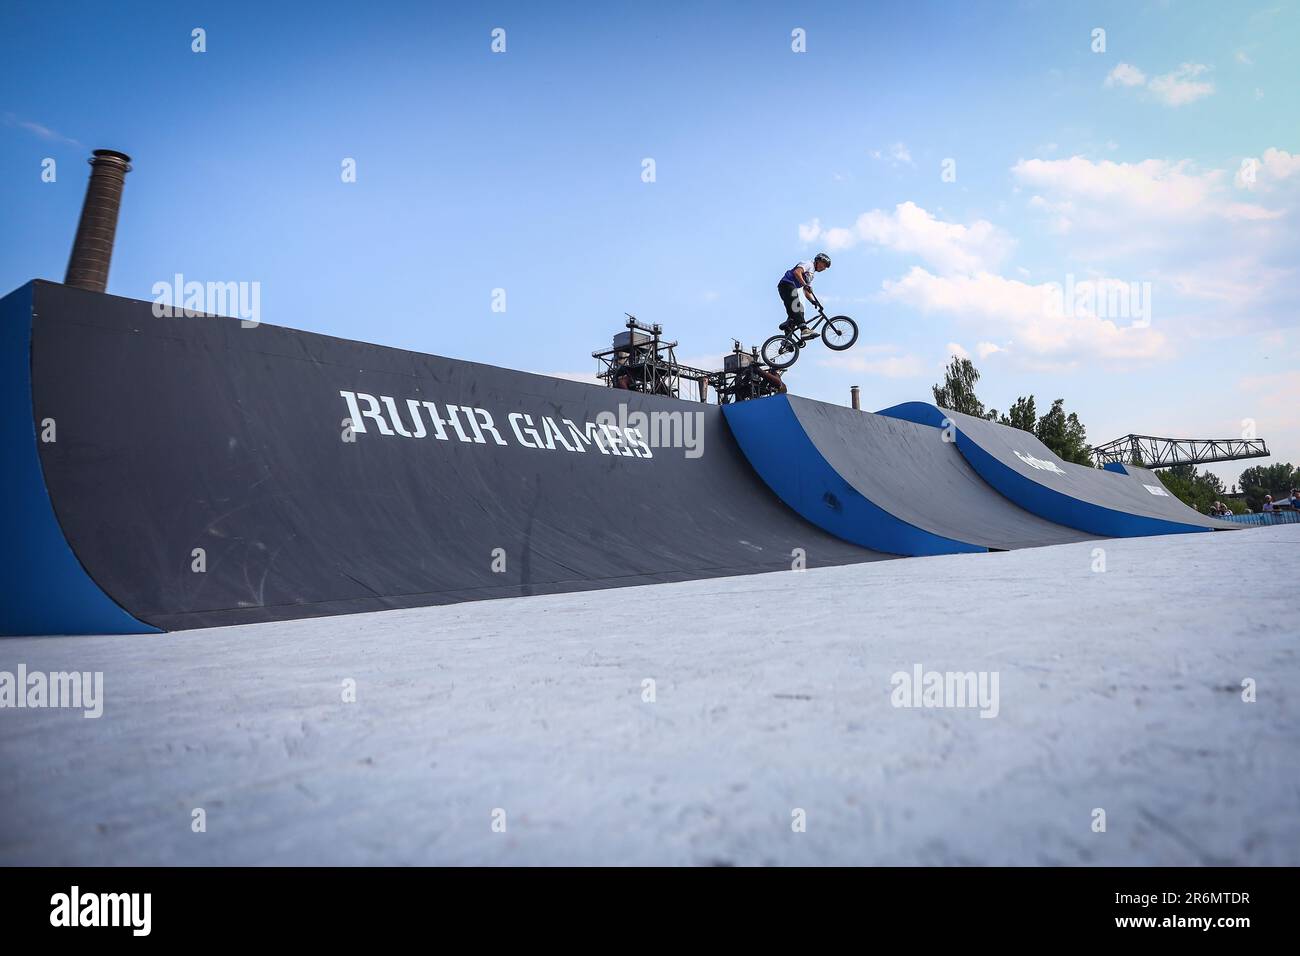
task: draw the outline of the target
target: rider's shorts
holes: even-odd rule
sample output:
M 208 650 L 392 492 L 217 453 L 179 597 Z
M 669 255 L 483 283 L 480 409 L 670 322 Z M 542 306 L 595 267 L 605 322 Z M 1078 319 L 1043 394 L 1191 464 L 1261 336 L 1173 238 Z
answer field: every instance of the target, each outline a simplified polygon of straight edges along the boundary
M 777 287 L 787 313 L 787 322 L 801 325 L 805 323 L 803 308 L 798 286 L 780 281 Z

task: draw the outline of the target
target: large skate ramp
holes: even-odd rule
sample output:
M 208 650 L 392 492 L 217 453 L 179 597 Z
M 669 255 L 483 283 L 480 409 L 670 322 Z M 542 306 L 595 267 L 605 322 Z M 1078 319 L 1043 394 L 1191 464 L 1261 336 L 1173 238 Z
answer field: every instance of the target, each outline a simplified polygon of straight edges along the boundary
M 1142 468 L 1133 473 L 1118 473 L 1063 461 L 1033 435 L 1025 431 L 920 402 L 910 402 L 883 410 L 879 414 L 940 428 L 949 427 L 959 451 L 982 478 L 1017 505 L 1048 520 L 1097 535 L 1120 537 L 1235 529 L 1235 525 L 1202 515 L 1168 492 L 1154 475 Z
M 753 467 L 785 502 L 810 521 L 848 541 L 892 553 L 916 555 L 1011 549 L 1087 540 L 1090 535 L 1045 520 L 1016 506 L 982 480 L 937 428 L 784 394 L 726 407 L 727 421 Z
M 798 548 L 810 567 L 883 559 L 811 526 L 775 498 L 748 466 L 716 407 L 637 394 L 269 326 L 244 327 L 234 318 L 154 317 L 151 304 L 35 281 L 4 299 L 5 370 L 30 369 L 30 378 L 5 389 L 5 447 L 5 571 L 21 570 L 34 553 L 45 562 L 26 573 L 7 573 L 0 589 L 1 633 L 79 633 L 200 627 L 789 569 Z M 610 627 L 644 627 L 654 609 L 632 603 Z M 18 491 L 31 521 L 15 512 Z
M 87 575 L 64 539 L 45 486 L 37 443 L 57 436 L 57 423 L 34 414 L 31 381 L 31 338 L 34 284 L 30 283 L 0 300 L 0 447 L 0 621 L 0 635 L 16 634 L 73 633 L 127 634 L 154 630 L 123 611 Z

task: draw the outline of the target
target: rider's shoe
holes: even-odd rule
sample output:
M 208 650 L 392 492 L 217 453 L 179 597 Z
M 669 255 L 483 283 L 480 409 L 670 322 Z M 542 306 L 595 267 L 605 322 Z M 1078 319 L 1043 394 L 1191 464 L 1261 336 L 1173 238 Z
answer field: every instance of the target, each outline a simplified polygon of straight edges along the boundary
M 803 326 L 798 330 L 801 335 L 803 340 L 806 341 L 819 337 L 819 334 L 807 326 Z

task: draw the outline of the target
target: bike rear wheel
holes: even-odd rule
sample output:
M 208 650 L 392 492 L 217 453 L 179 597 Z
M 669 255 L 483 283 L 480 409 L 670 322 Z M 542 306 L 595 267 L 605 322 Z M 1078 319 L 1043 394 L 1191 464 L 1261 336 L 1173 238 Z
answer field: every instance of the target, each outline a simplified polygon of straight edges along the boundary
M 771 367 L 779 370 L 787 368 L 794 364 L 799 357 L 800 345 L 788 335 L 775 335 L 766 340 L 762 347 L 761 354 L 765 363 Z
M 823 341 L 827 348 L 837 351 L 842 351 L 851 348 L 857 340 L 859 332 L 858 328 L 854 320 L 847 316 L 840 315 L 827 319 L 822 335 Z

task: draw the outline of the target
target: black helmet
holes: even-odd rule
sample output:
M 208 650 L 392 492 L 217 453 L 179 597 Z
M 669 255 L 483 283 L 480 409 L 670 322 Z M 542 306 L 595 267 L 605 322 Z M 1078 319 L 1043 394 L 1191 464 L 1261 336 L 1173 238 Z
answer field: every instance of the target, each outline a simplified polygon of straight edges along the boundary
M 824 252 L 820 252 L 815 256 L 814 263 L 821 262 L 829 267 L 831 264 L 831 258 Z

